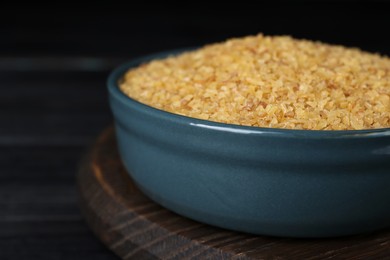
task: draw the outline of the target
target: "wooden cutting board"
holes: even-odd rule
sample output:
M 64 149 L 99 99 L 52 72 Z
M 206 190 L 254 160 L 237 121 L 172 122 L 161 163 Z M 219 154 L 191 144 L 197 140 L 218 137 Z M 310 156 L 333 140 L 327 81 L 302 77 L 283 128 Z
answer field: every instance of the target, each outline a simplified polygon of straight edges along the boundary
M 80 193 L 80 206 L 87 223 L 104 244 L 122 258 L 129 259 L 273 259 L 390 259 L 390 230 L 350 237 L 327 239 L 298 239 L 258 236 L 235 232 L 209 226 L 180 216 L 160 206 L 149 199 L 139 191 L 124 169 L 118 154 L 114 131 L 112 127 L 103 132 L 82 161 L 78 175 L 78 186 Z

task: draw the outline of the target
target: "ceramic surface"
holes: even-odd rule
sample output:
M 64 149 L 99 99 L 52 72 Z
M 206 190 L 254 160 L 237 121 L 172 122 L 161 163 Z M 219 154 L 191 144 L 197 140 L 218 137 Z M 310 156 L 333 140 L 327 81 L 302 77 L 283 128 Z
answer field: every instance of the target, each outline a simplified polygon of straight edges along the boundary
M 122 160 L 130 175 L 144 192 L 153 200 L 174 212 L 205 223 L 233 230 L 265 235 L 296 237 L 323 237 L 349 235 L 390 227 L 390 129 L 347 131 L 329 131 L 295 130 L 248 127 L 213 122 L 186 117 L 165 112 L 140 103 L 124 95 L 118 88 L 118 82 L 126 70 L 149 60 L 167 56 L 170 53 L 162 53 L 135 60 L 116 69 L 109 77 L 108 84 L 111 108 L 115 119 L 116 132 Z

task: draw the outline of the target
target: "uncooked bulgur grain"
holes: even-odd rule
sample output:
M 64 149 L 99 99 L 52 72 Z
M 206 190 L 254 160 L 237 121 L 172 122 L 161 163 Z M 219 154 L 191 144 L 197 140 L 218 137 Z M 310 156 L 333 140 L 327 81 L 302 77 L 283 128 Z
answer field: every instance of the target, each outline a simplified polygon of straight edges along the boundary
M 242 38 L 232 39 L 225 42 L 206 46 L 200 49 L 164 59 L 151 61 L 127 72 L 120 84 L 120 89 L 128 96 L 138 101 L 159 109 L 186 116 L 219 122 L 250 126 L 295 129 L 328 130 L 352 130 L 390 127 L 390 58 L 362 51 L 358 49 L 332 45 L 305 40 L 299 40 L 286 36 L 268 36 L 258 35 Z

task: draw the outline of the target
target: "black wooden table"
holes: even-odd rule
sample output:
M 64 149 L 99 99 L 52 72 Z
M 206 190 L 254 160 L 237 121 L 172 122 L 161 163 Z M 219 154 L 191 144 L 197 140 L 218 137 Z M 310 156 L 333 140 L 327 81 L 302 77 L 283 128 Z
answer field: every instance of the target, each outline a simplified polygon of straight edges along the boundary
M 199 45 L 231 37 L 263 32 L 267 34 L 290 34 L 300 38 L 309 38 L 333 43 L 357 46 L 369 50 L 389 54 L 390 39 L 387 32 L 381 33 L 389 25 L 388 5 L 368 6 L 345 5 L 341 8 L 330 5 L 294 4 L 281 8 L 280 4 L 270 7 L 262 5 L 258 6 L 231 5 L 229 10 L 222 9 L 221 5 L 214 9 L 201 5 L 197 2 L 189 2 L 180 10 L 150 5 L 145 8 L 134 5 L 124 8 L 101 6 L 97 8 L 78 6 L 74 8 L 63 5 L 54 10 L 37 7 L 16 6 L 8 10 L 2 5 L 0 12 L 0 259 L 118 259 L 115 255 L 105 248 L 87 227 L 78 207 L 75 177 L 79 161 L 87 148 L 104 128 L 113 123 L 108 106 L 105 82 L 110 69 L 134 57 L 158 51 Z
M 84 59 L 78 58 L 66 59 L 65 58 L 24 58 L 0 59 L 0 201 L 0 259 L 118 259 L 103 246 L 90 232 L 81 216 L 78 206 L 75 184 L 75 175 L 78 163 L 83 152 L 99 131 L 111 121 L 106 100 L 105 81 L 107 71 L 114 61 L 97 59 Z

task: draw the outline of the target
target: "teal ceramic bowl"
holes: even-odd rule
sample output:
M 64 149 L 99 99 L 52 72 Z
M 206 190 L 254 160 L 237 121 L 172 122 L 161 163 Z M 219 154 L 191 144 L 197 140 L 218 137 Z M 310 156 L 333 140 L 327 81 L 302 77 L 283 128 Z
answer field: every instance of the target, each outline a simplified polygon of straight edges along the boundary
M 120 67 L 113 71 L 108 80 L 110 103 L 115 120 L 116 133 L 121 157 L 128 172 L 142 191 L 154 201 L 179 214 L 204 223 L 228 229 L 256 234 L 292 237 L 326 237 L 350 235 L 390 227 L 390 129 L 347 131 L 329 131 L 295 130 L 249 127 L 219 123 L 182 116 L 159 110 L 140 103 L 128 97 L 119 90 L 118 83 L 126 70 L 153 59 L 166 57 L 169 53 L 163 53 L 135 60 Z

